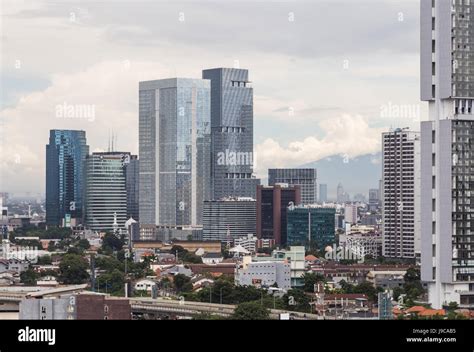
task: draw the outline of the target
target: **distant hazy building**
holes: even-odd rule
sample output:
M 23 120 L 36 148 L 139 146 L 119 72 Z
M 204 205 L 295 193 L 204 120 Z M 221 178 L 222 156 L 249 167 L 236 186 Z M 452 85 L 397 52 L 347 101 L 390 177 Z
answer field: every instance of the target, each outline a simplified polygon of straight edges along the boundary
M 287 244 L 291 246 L 304 246 L 307 248 L 322 250 L 327 246 L 332 246 L 335 242 L 335 227 L 334 221 L 336 212 L 334 208 L 329 208 L 306 206 L 290 206 L 287 211 Z
M 319 187 L 319 202 L 321 203 L 325 203 L 328 201 L 327 188 L 327 184 L 320 184 Z
M 126 170 L 131 158 L 130 153 L 120 152 L 100 152 L 87 156 L 86 164 L 85 222 L 86 226 L 93 231 L 112 231 L 116 228 L 125 229 L 125 223 L 128 219 L 127 214 L 127 193 Z
M 472 308 L 474 301 L 474 247 L 472 213 L 472 197 L 474 189 L 472 164 L 474 166 L 474 60 L 474 1 L 441 1 L 421 0 L 421 99 L 429 104 L 429 121 L 421 122 L 421 231 L 422 235 L 421 260 L 421 279 L 428 283 L 429 302 L 437 309 L 452 302 L 457 302 L 461 308 Z
M 231 68 L 203 69 L 202 78 L 210 81 L 211 93 L 212 155 L 211 177 L 212 185 L 211 199 L 217 200 L 226 197 L 251 197 L 255 199 L 256 187 L 260 181 L 253 176 L 254 159 L 253 140 L 253 89 L 249 80 L 248 70 Z
M 74 218 L 76 223 L 82 220 L 82 216 L 84 187 L 84 165 L 86 157 L 89 152 L 89 147 L 86 143 L 86 135 L 85 131 L 65 130 L 50 130 L 49 144 L 46 147 L 46 224 L 54 226 L 71 226 Z
M 392 132 L 384 133 L 382 137 L 383 159 L 382 163 L 383 171 L 383 202 L 382 217 L 383 253 L 384 257 L 399 258 L 413 258 L 420 253 L 420 226 L 419 203 L 420 199 L 419 168 L 419 158 L 420 154 L 419 133 L 407 130 L 397 129 Z
M 346 224 L 357 224 L 358 218 L 358 209 L 357 205 L 351 204 L 347 204 L 344 208 L 344 220 Z
M 203 239 L 210 241 L 233 241 L 234 239 L 256 233 L 256 203 L 255 199 L 249 198 L 225 198 L 220 200 L 205 201 L 203 209 Z
M 285 245 L 287 240 L 287 207 L 292 204 L 301 204 L 301 191 L 300 186 L 276 185 L 267 187 L 261 186 L 257 186 L 257 237 L 260 239 L 274 239 L 277 245 Z
M 288 184 L 291 186 L 301 186 L 301 204 L 315 204 L 317 201 L 317 170 L 309 168 L 294 168 L 292 169 L 268 169 L 268 181 L 269 187 L 279 183 Z
M 368 208 L 369 206 L 369 211 L 375 211 L 379 208 L 380 204 L 380 193 L 379 189 L 370 189 L 369 192 L 369 201 Z
M 350 197 L 348 193 L 346 192 L 345 191 L 343 186 L 340 182 L 337 187 L 337 203 L 342 204 L 347 202 L 350 201 Z
M 176 78 L 141 82 L 139 86 L 139 153 L 140 157 L 139 204 L 140 223 L 144 224 L 188 226 L 202 225 L 203 201 L 211 198 L 211 139 L 210 96 L 211 88 L 209 80 Z

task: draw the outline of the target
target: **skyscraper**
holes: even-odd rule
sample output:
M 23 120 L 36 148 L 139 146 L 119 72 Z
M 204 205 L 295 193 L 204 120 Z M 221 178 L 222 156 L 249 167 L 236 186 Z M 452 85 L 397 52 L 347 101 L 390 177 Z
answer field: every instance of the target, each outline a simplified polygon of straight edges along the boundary
M 139 221 L 139 161 L 137 155 L 130 155 L 129 163 L 126 164 L 126 179 L 127 201 L 127 219 L 132 218 L 136 221 Z
M 89 147 L 86 143 L 86 135 L 85 131 L 66 130 L 50 130 L 49 144 L 46 147 L 46 223 L 50 226 L 72 226 L 71 220 L 76 219 L 72 222 L 80 223 L 82 219 L 84 184 L 84 163 L 89 151 Z
M 94 153 L 86 158 L 86 164 L 85 224 L 90 229 L 96 231 L 112 231 L 116 229 L 125 229 L 125 223 L 127 220 L 127 193 L 126 170 L 127 166 L 130 162 L 130 153 L 116 152 L 106 152 L 102 153 Z
M 229 198 L 225 199 L 208 201 L 204 201 L 203 226 L 203 239 L 210 241 L 220 241 L 224 242 L 233 240 L 251 234 L 255 235 L 256 231 L 256 203 L 255 199 L 249 198 Z
M 419 133 L 403 129 L 395 129 L 393 132 L 382 133 L 382 157 L 383 197 L 382 220 L 383 252 L 383 256 L 394 258 L 419 258 L 421 245 L 419 208 L 420 204 L 420 183 L 419 164 L 420 150 Z M 376 195 L 371 196 L 375 199 Z
M 309 204 L 315 204 L 317 200 L 317 170 L 313 168 L 313 169 L 296 168 L 294 169 L 268 169 L 268 184 L 272 186 L 279 183 L 285 183 L 292 186 L 297 185 L 301 186 L 301 203 L 306 205 Z
M 319 201 L 320 203 L 324 203 L 328 201 L 327 192 L 327 184 L 320 184 L 319 187 Z
M 257 237 L 260 239 L 273 239 L 277 245 L 285 245 L 287 242 L 287 209 L 291 204 L 298 205 L 301 203 L 301 190 L 300 186 L 292 186 L 277 184 L 278 185 L 266 187 L 259 185 L 257 188 Z
M 429 121 L 421 122 L 421 231 L 422 237 L 421 260 L 421 272 L 422 280 L 428 283 L 429 300 L 436 309 L 451 302 L 457 302 L 462 307 L 474 301 L 474 246 L 472 197 L 474 190 L 473 176 L 474 150 L 474 111 L 474 22 L 472 17 L 474 13 L 474 0 L 459 1 L 421 0 L 421 99 L 429 103 Z
M 140 223 L 150 225 L 202 225 L 202 214 L 203 200 L 210 199 L 211 145 L 210 97 L 210 84 L 209 80 L 174 78 L 168 79 L 139 82 L 139 153 L 140 157 L 139 202 Z
M 211 83 L 211 115 L 212 137 L 212 158 L 211 175 L 212 199 L 217 200 L 226 197 L 250 197 L 255 198 L 256 186 L 260 183 L 253 175 L 254 158 L 253 143 L 253 93 L 248 76 L 248 69 L 217 68 L 203 71 L 202 75 L 203 79 L 208 79 Z

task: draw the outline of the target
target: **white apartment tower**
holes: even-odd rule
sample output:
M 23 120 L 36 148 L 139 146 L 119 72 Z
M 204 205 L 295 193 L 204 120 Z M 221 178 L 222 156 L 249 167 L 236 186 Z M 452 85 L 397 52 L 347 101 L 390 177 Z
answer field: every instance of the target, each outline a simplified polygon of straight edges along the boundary
M 382 166 L 382 197 L 383 201 L 382 216 L 383 256 L 393 258 L 407 259 L 420 258 L 421 245 L 419 208 L 420 204 L 420 179 L 419 175 L 420 139 L 419 133 L 403 129 L 397 129 L 382 134 L 383 161 Z
M 472 109 L 474 100 L 474 0 L 421 0 L 421 99 L 429 103 L 429 121 L 422 122 L 421 127 L 421 270 L 422 280 L 428 283 L 430 301 L 435 309 L 452 302 L 456 302 L 462 307 L 474 307 L 474 114 Z

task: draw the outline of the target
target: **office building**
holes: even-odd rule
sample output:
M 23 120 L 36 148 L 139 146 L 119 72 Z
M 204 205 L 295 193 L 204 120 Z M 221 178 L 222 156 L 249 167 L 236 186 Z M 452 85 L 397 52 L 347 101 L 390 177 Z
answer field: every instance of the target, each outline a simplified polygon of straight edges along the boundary
M 224 68 L 207 69 L 202 71 L 202 79 L 210 80 L 211 94 L 212 156 L 211 176 L 212 190 L 211 199 L 217 200 L 226 197 L 250 197 L 255 199 L 256 187 L 260 182 L 253 175 L 254 158 L 253 141 L 253 89 L 249 80 L 248 70 L 244 69 Z
M 384 257 L 410 259 L 420 255 L 421 244 L 419 207 L 420 197 L 419 161 L 420 154 L 419 133 L 403 129 L 394 129 L 396 130 L 382 134 L 382 156 L 383 196 L 382 221 L 383 253 Z
M 117 229 L 125 230 L 125 223 L 128 219 L 127 214 L 127 168 L 131 159 L 130 153 L 118 152 L 99 152 L 88 156 L 86 160 L 86 182 L 85 205 L 85 223 L 88 228 L 94 231 L 113 231 Z
M 452 302 L 456 302 L 462 307 L 472 308 L 474 300 L 474 241 L 471 204 L 474 189 L 472 165 L 474 161 L 474 110 L 474 23 L 472 17 L 474 13 L 474 1 L 459 1 L 421 0 L 421 100 L 428 102 L 429 110 L 429 121 L 421 122 L 421 277 L 428 285 L 429 302 L 437 309 Z
M 126 181 L 127 203 L 127 218 L 132 218 L 138 222 L 139 220 L 139 161 L 137 155 L 130 155 L 130 159 L 126 166 Z
M 233 240 L 247 235 L 256 233 L 256 203 L 255 199 L 249 198 L 225 198 L 221 200 L 210 200 L 204 202 L 203 215 L 203 239 L 209 241 L 233 242 Z
M 322 252 L 326 246 L 332 246 L 335 242 L 335 227 L 334 221 L 336 212 L 334 208 L 326 208 L 315 206 L 290 206 L 287 211 L 287 244 L 291 246 L 304 246 L 308 249 L 314 249 Z
M 308 169 L 299 168 L 295 169 L 268 169 L 268 183 L 270 187 L 276 184 L 287 184 L 291 186 L 300 186 L 301 190 L 301 203 L 305 205 L 308 204 L 315 204 L 317 201 L 317 169 Z
M 299 205 L 301 202 L 301 191 L 300 186 L 290 186 L 282 184 L 266 187 L 259 185 L 257 188 L 257 229 L 256 234 L 259 239 L 274 239 L 276 245 L 286 245 L 287 237 L 287 208 L 291 205 Z
M 327 184 L 320 184 L 319 187 L 319 201 L 320 203 L 324 203 L 328 202 L 327 189 Z
M 175 78 L 140 82 L 139 87 L 139 153 L 140 157 L 139 198 L 139 209 L 140 223 L 151 225 L 190 226 L 202 225 L 203 201 L 211 198 L 211 132 L 210 109 L 210 80 Z
M 273 286 L 276 284 L 278 288 L 286 291 L 291 289 L 291 271 L 289 263 L 281 262 L 275 262 L 271 261 L 267 262 L 247 262 L 246 259 L 251 257 L 244 258 L 243 264 L 235 269 L 235 286 L 254 286 L 258 288 L 268 288 Z
M 86 157 L 89 152 L 89 147 L 86 143 L 86 135 L 85 131 L 66 130 L 50 130 L 49 144 L 46 147 L 46 224 L 49 226 L 62 226 L 69 227 L 82 222 L 83 211 L 84 179 L 84 165 Z

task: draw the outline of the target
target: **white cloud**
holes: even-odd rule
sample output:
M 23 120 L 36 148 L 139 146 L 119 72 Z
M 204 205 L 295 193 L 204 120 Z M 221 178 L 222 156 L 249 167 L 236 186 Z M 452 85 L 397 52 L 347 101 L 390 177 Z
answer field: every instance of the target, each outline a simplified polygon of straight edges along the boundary
M 380 151 L 381 135 L 384 129 L 373 128 L 368 125 L 367 119 L 359 115 L 353 116 L 346 114 L 334 119 L 324 120 L 319 124 L 324 136 L 319 139 L 313 136 L 308 137 L 301 141 L 296 141 L 289 143 L 286 147 L 281 145 L 270 137 L 256 147 L 257 168 L 256 172 L 259 177 L 266 178 L 266 173 L 268 168 L 279 167 L 293 167 L 319 160 L 334 155 L 343 155 L 349 158 L 354 158 L 358 156 L 370 154 Z

